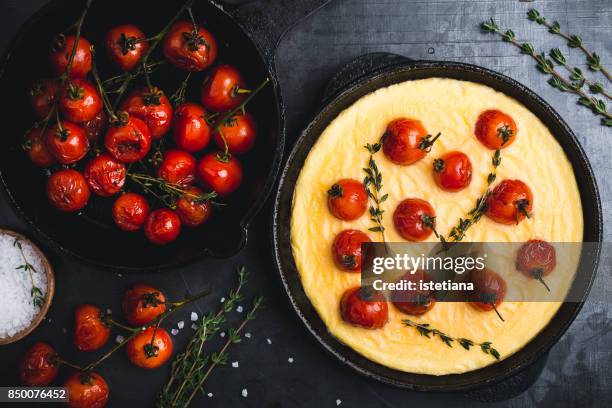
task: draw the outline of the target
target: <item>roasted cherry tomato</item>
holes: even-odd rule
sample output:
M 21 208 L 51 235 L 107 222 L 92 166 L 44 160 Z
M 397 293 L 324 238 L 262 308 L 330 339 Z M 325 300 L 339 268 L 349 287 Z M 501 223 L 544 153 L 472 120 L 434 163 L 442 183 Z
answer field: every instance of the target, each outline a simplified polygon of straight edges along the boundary
M 109 394 L 109 388 L 106 382 L 99 374 L 92 372 L 75 372 L 69 377 L 64 384 L 68 392 L 68 406 L 72 408 L 101 408 L 105 406 L 107 402 Z
M 171 358 L 173 349 L 173 342 L 167 331 L 159 326 L 155 332 L 155 327 L 150 327 L 141 332 L 129 341 L 126 348 L 128 359 L 136 366 L 147 369 L 153 369 L 161 366 Z M 152 345 L 151 343 L 153 336 L 155 336 Z
M 248 91 L 244 89 L 246 84 L 244 79 L 240 73 L 235 67 L 228 65 L 219 65 L 213 69 L 203 83 L 201 94 L 201 103 L 208 109 L 215 112 L 228 111 L 240 105 L 244 100 Z
M 103 320 L 104 315 L 101 309 L 94 305 L 85 304 L 78 307 L 75 311 L 75 324 L 73 342 L 77 349 L 81 351 L 94 351 L 99 349 L 106 344 L 110 336 L 111 330 Z
M 169 131 L 172 119 L 172 106 L 163 91 L 157 88 L 150 90 L 146 88 L 142 90 L 132 92 L 122 104 L 121 110 L 127 112 L 130 116 L 139 118 L 144 121 L 149 128 L 152 139 L 159 139 Z
M 368 197 L 365 189 L 362 183 L 353 179 L 342 179 L 331 186 L 328 192 L 328 207 L 330 211 L 336 218 L 347 221 L 353 220 L 357 219 L 363 215 L 367 208 L 367 203 Z
M 189 152 L 195 152 L 203 149 L 209 144 L 211 133 L 211 129 L 206 119 L 207 114 L 203 107 L 197 104 L 191 103 L 183 103 L 175 110 L 173 122 L 173 135 L 175 143 L 181 148 Z
M 57 171 L 50 176 L 48 180 L 46 190 L 50 203 L 59 210 L 67 212 L 75 212 L 80 210 L 86 206 L 90 196 L 90 191 L 87 183 L 84 177 L 78 171 L 70 169 L 63 169 Z
M 145 222 L 149 214 L 150 208 L 146 199 L 141 195 L 134 193 L 126 193 L 117 198 L 113 206 L 112 211 L 113 220 L 119 229 L 130 232 L 139 230 Z
M 202 71 L 210 66 L 215 60 L 217 56 L 217 46 L 216 41 L 212 34 L 204 28 L 199 26 L 194 29 L 194 25 L 190 22 L 186 21 L 180 21 L 173 25 L 164 39 L 163 46 L 163 52 L 166 59 L 173 65 L 180 69 L 191 71 Z
M 53 46 L 50 57 L 52 70 L 54 74 L 59 76 L 64 73 L 67 68 L 69 59 L 75 43 L 75 38 L 73 35 L 67 36 L 60 35 Z M 74 56 L 70 73 L 70 78 L 83 78 L 92 70 L 92 64 L 91 43 L 85 38 L 80 36 Z
M 106 49 L 110 59 L 124 71 L 130 71 L 139 63 L 141 58 L 149 50 L 149 44 L 144 33 L 136 26 L 129 24 L 123 24 L 115 27 L 109 30 L 106 35 L 105 40 Z
M 105 131 L 108 123 L 107 120 L 107 116 L 103 109 L 91 120 L 87 121 L 80 124 L 83 129 L 88 140 L 92 143 Z
M 367 296 L 368 299 L 377 299 L 369 301 L 362 300 L 360 295 L 361 287 L 354 287 L 346 291 L 343 295 L 340 304 L 340 311 L 342 319 L 350 324 L 369 329 L 374 329 L 383 327 L 388 322 L 388 305 L 380 293 L 374 293 L 370 296 Z M 369 290 L 365 289 L 364 293 Z
M 336 264 L 336 266 L 342 270 L 353 272 L 361 272 L 362 256 L 361 244 L 365 242 L 371 242 L 371 239 L 364 232 L 357 230 L 344 230 L 337 235 L 332 245 L 332 255 Z
M 42 167 L 48 167 L 56 163 L 56 159 L 49 151 L 45 142 L 43 133 L 41 128 L 33 128 L 26 135 L 23 147 L 31 161 L 37 166 Z
M 394 120 L 388 124 L 386 131 L 383 137 L 383 151 L 386 157 L 395 164 L 404 165 L 409 165 L 414 163 L 423 158 L 430 151 L 433 144 L 439 136 L 431 137 L 419 120 L 404 118 L 400 118 Z
M 150 213 L 144 225 L 145 234 L 149 241 L 157 245 L 165 245 L 175 240 L 179 236 L 181 228 L 181 222 L 179 216 L 174 211 L 167 209 L 159 209 Z
M 456 192 L 465 188 L 470 184 L 472 177 L 472 165 L 468 156 L 464 153 L 457 151 L 453 151 L 443 155 L 438 159 L 434 159 L 433 168 L 434 179 L 439 187 L 445 191 Z
M 109 197 L 119 192 L 123 187 L 126 177 L 126 169 L 125 165 L 107 154 L 102 154 L 94 158 L 85 166 L 84 176 L 87 181 L 90 188 L 94 193 L 104 197 Z
M 66 120 L 76 123 L 86 122 L 95 119 L 103 107 L 102 100 L 95 86 L 85 79 L 75 79 L 67 82 L 60 95 L 59 104 L 60 110 Z
M 130 163 L 138 161 L 144 158 L 150 150 L 151 144 L 151 134 L 147 125 L 140 119 L 130 116 L 125 123 L 111 124 L 106 132 L 104 144 L 106 148 L 113 157 L 124 163 Z
M 221 124 L 218 129 L 213 134 L 215 142 L 221 150 L 225 150 L 225 143 L 227 143 L 228 151 L 233 154 L 242 154 L 248 152 L 254 145 L 256 134 L 256 125 L 251 115 L 247 113 L 246 115 L 239 114 Z
M 504 180 L 495 187 L 487 199 L 487 205 L 485 213 L 489 218 L 498 223 L 509 225 L 513 224 L 517 224 L 525 218 L 530 216 L 533 206 L 533 195 L 530 188 L 523 182 L 519 180 Z
M 516 263 L 516 269 L 521 272 L 526 276 L 538 280 L 550 291 L 548 286 L 543 279 L 553 271 L 556 266 L 556 252 L 555 247 L 546 241 L 534 239 L 529 241 L 522 245 L 517 254 Z
M 475 125 L 475 135 L 487 148 L 495 150 L 505 148 L 513 143 L 517 134 L 517 126 L 511 116 L 498 110 L 488 110 L 481 113 Z
M 22 385 L 30 387 L 42 387 L 47 386 L 53 382 L 57 375 L 61 364 L 59 355 L 51 346 L 43 342 L 38 342 L 33 345 L 26 351 L 21 360 L 19 366 L 19 376 Z
M 436 215 L 432 206 L 425 200 L 413 198 L 409 198 L 402 201 L 396 209 L 393 215 L 393 220 L 396 231 L 405 239 L 411 241 L 422 241 L 428 238 L 435 229 L 435 223 Z
M 60 123 L 50 127 L 47 131 L 45 137 L 45 143 L 50 153 L 62 164 L 72 164 L 82 159 L 87 153 L 89 149 L 89 142 L 82 127 L 73 123 L 66 121 L 61 121 Z
M 431 278 L 423 270 L 418 270 L 413 274 L 407 273 L 398 280 L 404 283 L 413 282 L 414 289 L 407 289 L 399 291 L 393 291 L 391 298 L 395 307 L 403 313 L 410 315 L 423 315 L 434 307 L 436 302 L 433 291 L 421 288 L 421 282 L 431 282 Z
M 213 190 L 223 197 L 227 196 L 236 190 L 242 182 L 242 167 L 235 157 L 224 158 L 222 154 L 211 152 L 201 158 L 197 165 L 196 172 L 199 182 L 206 188 Z
M 44 79 L 38 81 L 33 84 L 30 90 L 31 104 L 36 116 L 40 119 L 46 118 L 49 115 L 60 92 L 60 87 L 57 81 Z
M 479 310 L 486 311 L 494 310 L 502 321 L 504 320 L 497 309 L 503 301 L 505 297 L 507 288 L 504 279 L 491 269 L 484 268 L 482 269 L 474 269 L 470 271 L 469 280 L 473 283 L 474 287 L 473 291 L 468 292 L 468 298 L 472 306 Z
M 163 155 L 163 159 L 157 170 L 159 177 L 171 183 L 182 186 L 186 186 L 192 183 L 195 179 L 195 174 L 196 160 L 192 155 L 182 150 L 176 149 L 167 150 Z
M 187 190 L 187 194 L 179 198 L 176 202 L 176 212 L 180 218 L 183 226 L 194 227 L 201 225 L 210 217 L 212 210 L 212 206 L 210 202 L 202 198 L 197 198 L 203 196 L 204 192 L 200 189 L 196 187 L 189 187 Z
M 151 322 L 166 310 L 166 299 L 163 293 L 159 290 L 149 285 L 140 283 L 134 285 L 124 294 L 122 304 L 122 310 L 127 321 L 134 326 L 142 326 Z

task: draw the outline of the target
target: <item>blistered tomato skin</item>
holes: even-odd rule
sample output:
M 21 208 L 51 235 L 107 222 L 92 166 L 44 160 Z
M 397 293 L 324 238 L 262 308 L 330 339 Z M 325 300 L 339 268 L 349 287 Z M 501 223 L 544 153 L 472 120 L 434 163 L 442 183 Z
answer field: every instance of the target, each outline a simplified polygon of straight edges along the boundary
M 107 32 L 105 39 L 105 46 L 110 59 L 123 71 L 131 71 L 139 62 L 141 58 L 149 49 L 149 43 L 145 40 L 146 36 L 138 27 L 130 24 L 126 24 L 114 27 Z
M 87 153 L 90 145 L 83 128 L 76 124 L 66 121 L 61 121 L 60 123 L 53 126 L 48 129 L 45 136 L 45 142 L 50 153 L 62 164 L 72 164 L 77 162 L 83 158 Z
M 19 375 L 21 384 L 30 387 L 42 387 L 47 386 L 52 383 L 57 376 L 61 364 L 59 354 L 49 344 L 42 342 L 38 342 L 33 345 L 26 351 L 21 360 L 19 366 Z
M 414 163 L 424 158 L 437 138 L 431 138 L 428 134 L 422 123 L 418 120 L 405 118 L 400 118 L 394 120 L 388 124 L 386 131 L 383 137 L 383 143 L 382 148 L 385 155 L 389 160 L 396 164 L 406 166 Z
M 340 307 L 341 316 L 344 321 L 353 325 L 368 329 L 374 329 L 381 328 L 388 322 L 388 306 L 386 301 L 381 296 L 375 295 L 374 299 L 380 298 L 381 300 L 367 301 L 360 299 L 360 287 L 354 287 L 346 291 L 341 298 Z
M 528 277 L 536 279 L 540 279 L 550 274 L 555 268 L 557 263 L 556 258 L 556 251 L 554 246 L 545 241 L 537 239 L 533 239 L 522 245 L 517 254 L 516 265 L 516 269 Z
M 197 165 L 196 173 L 199 181 L 204 188 L 217 192 L 220 196 L 225 197 L 238 189 L 242 182 L 243 175 L 241 166 L 237 159 L 233 156 L 227 159 L 223 158 L 221 153 L 211 152 L 200 159 Z
M 214 68 L 203 83 L 201 94 L 201 100 L 203 105 L 208 109 L 215 112 L 229 111 L 242 103 L 246 97 L 245 89 L 246 83 L 239 71 L 235 67 L 224 64 Z
M 456 151 L 452 151 L 435 160 L 433 164 L 433 173 L 436 184 L 445 191 L 452 192 L 456 192 L 464 189 L 469 186 L 472 178 L 472 165 L 468 156 L 462 152 Z
M 59 107 L 62 114 L 65 119 L 72 122 L 77 123 L 87 122 L 92 120 L 102 111 L 103 107 L 102 100 L 95 86 L 85 79 L 74 79 L 66 83 L 61 92 L 59 102 Z
M 194 32 L 194 26 L 191 22 L 185 21 L 179 21 L 171 27 L 163 42 L 163 52 L 165 57 L 171 64 L 180 69 L 193 72 L 202 71 L 212 65 L 217 56 L 217 47 L 216 40 L 210 32 L 201 26 Z
M 216 144 L 222 152 L 225 148 L 227 142 L 228 151 L 233 154 L 244 154 L 251 150 L 255 142 L 256 134 L 257 134 L 255 121 L 251 115 L 248 113 L 244 115 L 239 114 L 219 126 L 218 130 L 215 131 L 213 136 Z
M 409 282 L 413 282 L 415 286 L 414 290 L 393 291 L 391 299 L 395 307 L 403 313 L 408 315 L 419 316 L 424 314 L 431 310 L 435 305 L 436 301 L 433 292 L 429 290 L 421 289 L 421 282 L 431 282 L 431 278 L 422 270 L 418 270 L 413 274 L 407 273 L 397 281 Z
M 29 131 L 25 138 L 25 141 L 23 147 L 31 161 L 38 167 L 48 167 L 56 163 L 56 159 L 50 152 L 47 147 L 42 129 L 38 128 L 34 128 Z
M 38 119 L 44 119 L 49 115 L 60 93 L 60 86 L 56 80 L 48 80 L 44 79 L 38 81 L 33 84 L 30 90 L 31 104 L 34 111 Z
M 129 232 L 137 231 L 143 226 L 147 219 L 150 211 L 150 207 L 146 199 L 140 194 L 129 192 L 118 197 L 113 206 L 112 211 L 113 220 L 118 228 L 124 231 Z
M 179 236 L 181 229 L 181 222 L 179 216 L 174 211 L 167 209 L 159 209 L 150 213 L 144 225 L 145 235 L 150 242 L 156 245 L 165 245 L 175 240 Z
M 202 224 L 208 220 L 212 211 L 212 204 L 208 201 L 203 201 L 197 197 L 201 196 L 205 193 L 200 189 L 196 187 L 191 187 L 187 189 L 187 194 L 179 198 L 176 202 L 176 212 L 180 218 L 183 225 L 189 227 L 196 227 Z
M 396 231 L 405 239 L 409 241 L 423 241 L 429 237 L 435 229 L 435 219 L 436 215 L 432 206 L 426 200 L 409 198 L 402 201 L 396 209 L 393 215 L 393 220 Z
M 64 384 L 68 392 L 68 406 L 72 408 L 103 408 L 107 402 L 109 394 L 109 388 L 105 380 L 98 374 L 94 372 L 75 372 L 69 377 Z
M 151 135 L 148 126 L 141 120 L 135 117 L 130 116 L 125 124 L 121 125 L 110 125 L 105 136 L 104 144 L 109 153 L 116 159 L 124 163 L 132 163 L 143 159 L 147 154 L 151 147 Z
M 531 189 L 523 182 L 519 180 L 511 180 L 507 179 L 498 184 L 492 191 L 487 200 L 487 206 L 485 211 L 485 215 L 492 220 L 498 223 L 508 225 L 518 224 L 524 219 L 529 217 L 533 209 L 533 195 Z
M 122 302 L 122 309 L 125 317 L 129 324 L 133 326 L 143 326 L 153 321 L 160 315 L 165 312 L 166 308 L 165 303 L 166 299 L 163 293 L 156 288 L 146 284 L 139 283 L 132 286 L 129 290 L 125 292 Z
M 182 150 L 176 149 L 167 150 L 163 155 L 163 159 L 158 168 L 158 177 L 162 178 L 170 183 L 176 184 L 184 187 L 190 185 L 195 179 L 196 160 L 192 155 Z
M 105 131 L 108 124 L 107 116 L 103 109 L 93 118 L 94 119 L 81 123 L 80 125 L 84 130 L 86 136 L 90 143 L 90 144 L 97 140 L 100 135 Z
M 163 91 L 157 88 L 150 90 L 146 88 L 144 89 L 135 91 L 131 93 L 121 105 L 121 110 L 127 112 L 130 116 L 138 118 L 145 122 L 149 129 L 152 139 L 156 140 L 162 137 L 170 130 L 173 112 L 172 106 Z
M 516 138 L 518 130 L 515 122 L 511 116 L 498 110 L 488 110 L 481 113 L 475 125 L 475 134 L 479 141 L 488 148 L 493 150 L 507 148 L 513 143 Z
M 71 34 L 70 36 L 60 37 L 54 45 L 50 57 L 52 70 L 54 75 L 58 76 L 64 73 L 67 68 L 69 60 L 75 41 L 75 37 Z M 92 63 L 91 44 L 86 38 L 80 36 L 73 61 L 70 73 L 70 78 L 85 78 L 92 68 Z
M 367 202 L 368 198 L 364 187 L 362 183 L 353 179 L 341 179 L 331 186 L 328 192 L 328 208 L 332 214 L 337 218 L 346 221 L 355 220 L 361 217 L 365 212 L 367 208 Z
M 48 198 L 51 204 L 60 211 L 69 212 L 75 212 L 80 210 L 86 206 L 90 196 L 90 191 L 86 180 L 78 171 L 70 169 L 61 169 L 52 174 L 48 180 L 46 189 Z
M 210 126 L 206 120 L 207 112 L 199 105 L 192 103 L 184 103 L 175 110 L 173 122 L 173 137 L 176 144 L 181 148 L 189 152 L 195 152 L 204 149 L 209 143 L 211 136 L 211 130 Z
M 84 176 L 87 181 L 89 186 L 94 193 L 104 197 L 109 197 L 119 192 L 123 188 L 126 178 L 126 169 L 125 165 L 107 154 L 102 154 L 94 158 L 86 165 L 84 172 Z
M 337 235 L 332 245 L 332 253 L 336 266 L 342 270 L 352 272 L 360 272 L 362 264 L 362 254 L 361 245 L 365 242 L 371 242 L 371 239 L 364 232 L 357 230 L 344 230 Z
M 111 330 L 103 320 L 103 312 L 99 307 L 85 304 L 78 307 L 75 312 L 75 322 L 73 342 L 77 349 L 81 351 L 94 351 L 99 349 L 106 344 L 110 336 Z
M 468 297 L 472 306 L 477 309 L 483 311 L 489 311 L 494 310 L 501 305 L 505 297 L 507 289 L 505 280 L 499 275 L 491 269 L 485 268 L 483 269 L 475 269 L 470 272 L 469 280 L 474 286 L 474 290 L 468 293 Z
M 152 369 L 160 367 L 169 360 L 172 355 L 173 347 L 173 342 L 167 331 L 160 326 L 155 333 L 153 345 L 150 344 L 153 337 L 154 326 L 149 328 L 141 332 L 128 342 L 126 349 L 128 359 L 136 366 L 147 369 Z

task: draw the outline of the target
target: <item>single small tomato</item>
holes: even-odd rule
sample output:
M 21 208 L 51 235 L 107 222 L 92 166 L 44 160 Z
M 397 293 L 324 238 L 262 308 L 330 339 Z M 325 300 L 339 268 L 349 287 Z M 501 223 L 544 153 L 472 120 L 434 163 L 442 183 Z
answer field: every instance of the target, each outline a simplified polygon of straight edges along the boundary
M 221 196 L 225 197 L 232 193 L 241 185 L 243 176 L 241 165 L 236 158 L 232 157 L 226 158 L 220 153 L 211 152 L 202 157 L 197 164 L 196 173 L 199 182 L 206 188 L 213 190 Z
M 159 326 L 156 331 L 154 326 L 149 328 L 141 332 L 129 341 L 126 348 L 128 359 L 136 366 L 147 369 L 153 369 L 161 366 L 171 358 L 173 349 L 173 342 L 167 331 Z
M 374 329 L 381 328 L 388 322 L 388 305 L 380 293 L 375 293 L 367 298 L 376 300 L 362 300 L 360 295 L 361 289 L 359 286 L 346 290 L 341 299 L 340 306 L 341 317 L 345 322 L 368 329 Z
M 204 149 L 209 143 L 211 135 L 211 129 L 206 119 L 207 114 L 203 107 L 194 103 L 184 103 L 175 109 L 173 124 L 173 137 L 176 144 L 181 148 L 189 152 L 195 152 Z
M 397 290 L 392 292 L 391 300 L 396 308 L 405 314 L 418 316 L 424 314 L 433 308 L 436 302 L 433 290 L 421 289 L 421 282 L 431 282 L 431 278 L 423 270 L 418 270 L 413 274 L 408 272 L 397 281 L 408 285 L 411 281 L 414 289 Z
M 61 35 L 55 40 L 50 57 L 53 74 L 58 76 L 62 74 L 66 71 L 68 64 L 75 42 L 75 36 L 72 35 L 68 36 Z M 91 44 L 86 38 L 80 36 L 74 56 L 70 73 L 70 78 L 85 78 L 92 68 L 92 63 Z
M 75 324 L 73 341 L 76 348 L 80 351 L 94 351 L 99 349 L 106 344 L 111 334 L 111 330 L 103 320 L 104 315 L 101 309 L 94 305 L 85 304 L 78 307 L 75 311 Z
M 207 109 L 217 112 L 228 111 L 236 107 L 242 103 L 246 97 L 249 91 L 245 89 L 246 83 L 243 77 L 237 69 L 230 65 L 223 64 L 215 67 L 203 82 L 201 93 L 201 102 Z
M 90 195 L 90 191 L 86 180 L 78 171 L 70 169 L 61 169 L 52 174 L 48 180 L 46 190 L 50 203 L 60 211 L 69 212 L 75 212 L 84 208 L 89 200 Z
M 149 285 L 140 283 L 134 285 L 124 294 L 122 302 L 122 309 L 126 320 L 133 326 L 142 326 L 153 321 L 166 310 L 166 299 L 163 293 L 159 290 Z
M 19 364 L 19 376 L 22 385 L 30 387 L 42 387 L 47 386 L 52 383 L 57 376 L 61 362 L 59 354 L 49 344 L 42 342 L 38 342 L 31 346 L 24 354 Z
M 215 142 L 220 150 L 224 150 L 227 142 L 228 151 L 233 154 L 243 154 L 249 151 L 254 145 L 256 134 L 256 125 L 251 115 L 247 113 L 246 115 L 239 114 L 229 119 L 220 125 L 213 135 Z
M 56 163 L 56 159 L 49 151 L 45 142 L 43 133 L 41 128 L 33 128 L 26 134 L 24 143 L 23 144 L 23 148 L 32 162 L 39 167 L 48 167 Z
M 143 159 L 147 154 L 151 147 L 151 134 L 147 125 L 140 119 L 136 117 L 129 116 L 124 123 L 111 124 L 106 132 L 104 144 L 109 153 L 116 159 L 124 163 L 132 163 Z
M 395 228 L 400 235 L 405 239 L 409 241 L 422 241 L 428 238 L 435 229 L 436 214 L 432 206 L 426 200 L 409 198 L 402 201 L 397 207 L 393 215 L 393 220 Z
M 217 56 L 217 46 L 216 41 L 212 34 L 201 26 L 194 27 L 193 23 L 186 21 L 179 21 L 172 26 L 164 38 L 163 47 L 163 54 L 168 61 L 177 68 L 189 71 L 202 71 L 212 65 Z
M 36 115 L 40 119 L 44 119 L 49 115 L 60 93 L 60 86 L 56 80 L 43 79 L 38 81 L 33 84 L 30 90 L 31 105 Z
M 112 209 L 112 216 L 114 221 L 118 228 L 124 231 L 131 232 L 139 230 L 146 221 L 150 211 L 150 207 L 147 201 L 142 195 L 135 193 L 126 193 L 117 198 Z
M 191 184 L 195 179 L 196 160 L 192 155 L 182 150 L 176 149 L 171 149 L 164 152 L 162 161 L 157 170 L 157 175 L 170 183 L 176 184 L 184 187 Z
M 368 197 L 365 189 L 362 183 L 353 179 L 342 179 L 331 186 L 328 192 L 328 207 L 330 211 L 336 218 L 347 221 L 358 219 L 366 212 Z
M 554 246 L 544 240 L 533 239 L 522 245 L 517 254 L 516 263 L 516 269 L 529 278 L 536 279 L 542 283 L 549 292 L 550 290 L 543 278 L 551 273 L 556 268 L 556 251 Z
M 82 127 L 76 124 L 66 121 L 61 121 L 48 129 L 45 136 L 45 143 L 50 153 L 62 164 L 71 164 L 80 161 L 88 152 L 90 145 L 88 140 Z
M 392 162 L 399 165 L 410 165 L 420 160 L 430 151 L 432 146 L 440 135 L 433 137 L 429 135 L 423 125 L 419 120 L 404 118 L 400 118 L 394 120 L 389 123 L 383 137 L 382 148 L 385 155 Z
M 100 135 L 106 130 L 108 123 L 107 114 L 102 110 L 91 120 L 87 121 L 80 124 L 83 129 L 88 140 L 92 143 L 97 140 Z
M 360 272 L 362 263 L 362 254 L 361 245 L 365 242 L 372 242 L 368 235 L 361 231 L 357 230 L 344 230 L 337 235 L 332 245 L 332 255 L 336 265 L 339 269 L 351 272 Z
M 485 213 L 489 218 L 498 223 L 509 225 L 513 224 L 517 224 L 525 218 L 529 218 L 533 208 L 533 195 L 531 189 L 523 182 L 519 180 L 510 180 L 508 179 L 503 181 L 496 186 L 488 197 Z
M 518 130 L 516 124 L 511 116 L 498 110 L 486 110 L 480 114 L 475 126 L 475 134 L 479 141 L 488 148 L 493 150 L 505 148 L 509 146 L 514 142 Z
M 180 235 L 181 227 L 181 222 L 179 216 L 174 211 L 167 209 L 157 209 L 149 214 L 144 226 L 145 234 L 150 242 L 157 245 L 165 245 L 175 240 Z
M 129 24 L 125 24 L 111 28 L 107 33 L 105 39 L 105 44 L 108 56 L 122 71 L 131 71 L 140 61 L 142 57 L 149 49 L 149 43 L 144 33 L 136 26 Z
M 180 197 L 176 202 L 176 206 L 175 210 L 181 220 L 182 224 L 188 227 L 195 227 L 201 225 L 210 217 L 212 210 L 212 204 L 207 200 L 203 198 L 204 192 L 200 189 L 196 187 L 189 187 L 186 194 Z
M 103 408 L 107 402 L 109 394 L 109 388 L 105 380 L 98 374 L 94 372 L 75 372 L 65 381 L 64 386 L 67 390 L 68 398 L 68 406 L 72 408 Z
M 470 184 L 472 177 L 472 165 L 468 156 L 464 153 L 457 151 L 452 151 L 433 161 L 433 169 L 434 179 L 437 185 L 442 189 L 449 192 L 456 192 L 465 188 Z
M 124 164 L 118 161 L 108 154 L 101 154 L 90 161 L 85 167 L 84 172 L 84 176 L 87 181 L 90 188 L 94 193 L 104 197 L 109 197 L 119 192 L 123 188 L 126 178 L 126 168 Z
M 69 121 L 76 123 L 86 122 L 92 120 L 102 111 L 103 105 L 102 100 L 95 86 L 85 79 L 75 79 L 67 82 L 60 93 L 59 106 L 60 110 L 64 118 Z
M 482 311 L 489 311 L 494 310 L 502 321 L 505 321 L 497 309 L 501 304 L 505 298 L 507 287 L 504 279 L 491 269 L 484 268 L 482 269 L 474 269 L 470 271 L 469 280 L 474 286 L 474 290 L 468 293 L 468 298 L 471 305 L 475 308 Z
M 155 87 L 151 90 L 145 89 L 135 91 L 131 93 L 121 105 L 121 110 L 126 112 L 132 117 L 136 117 L 144 121 L 149 128 L 153 140 L 159 139 L 169 131 L 171 126 L 173 110 L 169 100 L 161 89 Z

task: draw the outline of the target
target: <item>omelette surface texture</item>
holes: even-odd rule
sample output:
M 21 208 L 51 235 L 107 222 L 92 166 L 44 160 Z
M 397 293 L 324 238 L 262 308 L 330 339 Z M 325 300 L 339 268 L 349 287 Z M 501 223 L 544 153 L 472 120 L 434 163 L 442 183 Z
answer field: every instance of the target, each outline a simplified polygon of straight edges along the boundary
M 497 173 L 497 182 L 506 179 L 521 179 L 534 193 L 533 216 L 517 225 L 500 225 L 485 217 L 468 230 L 464 241 L 485 242 L 524 242 L 533 238 L 554 242 L 581 242 L 583 237 L 583 215 L 579 193 L 572 167 L 562 149 L 545 125 L 531 112 L 515 100 L 484 85 L 443 78 L 431 78 L 405 82 L 380 89 L 363 97 L 335 118 L 321 135 L 307 157 L 294 190 L 291 229 L 292 250 L 305 292 L 330 332 L 340 341 L 374 362 L 398 370 L 415 373 L 438 375 L 468 372 L 491 364 L 497 361 L 477 347 L 467 351 L 457 344 L 450 348 L 436 338 L 428 339 L 401 323 L 406 317 L 417 323 L 427 323 L 453 337 L 463 337 L 478 342 L 491 341 L 503 360 L 523 347 L 546 326 L 561 306 L 561 302 L 503 302 L 499 308 L 506 321 L 501 321 L 494 312 L 481 312 L 466 303 L 436 303 L 432 310 L 421 316 L 407 316 L 389 304 L 389 322 L 381 329 L 370 330 L 348 324 L 340 317 L 339 304 L 343 291 L 360 284 L 360 274 L 341 271 L 335 266 L 331 254 L 331 245 L 336 235 L 344 229 L 358 229 L 367 233 L 373 241 L 380 241 L 380 235 L 367 230 L 374 225 L 366 212 L 361 218 L 349 222 L 336 219 L 327 208 L 327 190 L 342 177 L 362 180 L 369 156 L 364 144 L 378 142 L 388 123 L 394 119 L 404 117 L 420 120 L 430 134 L 443 133 L 425 158 L 410 166 L 399 166 L 388 160 L 381 151 L 374 155 L 383 177 L 383 192 L 390 195 L 381 206 L 387 242 L 405 242 L 394 229 L 392 215 L 399 202 L 406 198 L 421 198 L 430 202 L 437 214 L 437 230 L 446 235 L 459 219 L 465 216 L 487 187 L 486 179 L 491 169 L 492 151 L 480 143 L 474 134 L 474 127 L 480 113 L 488 109 L 500 110 L 512 116 L 518 127 L 516 141 L 501 151 L 502 161 Z M 451 150 L 460 150 L 469 156 L 473 165 L 472 183 L 465 189 L 456 193 L 444 192 L 433 181 L 432 164 L 434 159 Z M 529 287 L 540 283 L 515 271 L 503 275 L 512 281 L 509 285 Z M 557 263 L 575 271 L 579 255 L 563 257 Z

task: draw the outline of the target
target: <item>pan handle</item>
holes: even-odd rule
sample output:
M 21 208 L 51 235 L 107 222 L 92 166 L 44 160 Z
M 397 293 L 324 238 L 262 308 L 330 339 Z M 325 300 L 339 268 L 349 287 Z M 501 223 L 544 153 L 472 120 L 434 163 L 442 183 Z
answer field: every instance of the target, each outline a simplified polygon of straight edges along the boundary
M 251 1 L 237 0 L 224 0 L 228 10 L 238 21 L 257 45 L 271 68 L 275 71 L 275 64 L 274 60 L 276 49 L 280 41 L 287 31 L 299 21 L 326 5 L 331 0 L 255 0 Z

